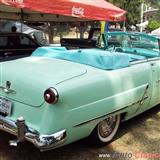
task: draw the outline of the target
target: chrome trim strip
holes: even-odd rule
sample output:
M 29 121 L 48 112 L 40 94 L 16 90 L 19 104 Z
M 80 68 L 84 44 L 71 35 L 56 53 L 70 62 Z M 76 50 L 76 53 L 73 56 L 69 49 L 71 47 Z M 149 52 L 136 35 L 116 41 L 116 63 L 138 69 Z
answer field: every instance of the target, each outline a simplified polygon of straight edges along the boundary
M 131 62 L 129 63 L 132 65 L 134 65 L 144 63 L 149 61 L 146 59 L 142 59 L 144 60 L 139 60 Z
M 18 140 L 18 142 L 23 142 L 24 139 L 32 143 L 38 148 L 41 150 L 39 151 L 45 151 L 50 150 L 61 144 L 65 142 L 66 138 L 67 138 L 66 129 L 59 131 L 50 135 L 42 135 L 37 131 L 33 129 L 28 127 L 25 123 L 25 119 L 24 121 L 23 117 L 19 117 L 16 122 L 9 119 L 10 118 L 4 117 L 0 115 L 0 130 L 2 130 L 14 135 L 17 136 Z
M 98 117 L 96 117 L 92 119 L 90 119 L 75 125 L 72 127 L 79 127 L 86 124 L 91 122 L 95 120 L 99 120 L 98 119 L 106 117 L 121 111 L 125 110 L 127 108 L 132 106 L 133 105 L 137 105 L 135 104 L 141 103 L 145 100 L 149 98 L 148 97 L 144 97 L 144 98 L 133 103 L 120 109 L 114 111 L 107 114 L 102 115 Z
M 141 60 L 134 61 L 129 64 L 133 65 L 140 64 L 142 63 L 155 61 L 160 60 L 160 57 L 155 57 L 153 58 L 148 58 Z
M 125 107 L 115 111 L 111 112 L 110 113 L 99 116 L 92 119 L 90 119 L 75 125 L 72 127 L 79 127 L 86 124 L 91 122 L 95 120 L 97 120 L 101 118 L 103 118 L 110 115 L 115 114 L 115 113 L 120 111 L 123 110 L 124 110 L 130 106 L 127 106 Z M 138 103 L 138 102 L 137 101 L 137 103 Z

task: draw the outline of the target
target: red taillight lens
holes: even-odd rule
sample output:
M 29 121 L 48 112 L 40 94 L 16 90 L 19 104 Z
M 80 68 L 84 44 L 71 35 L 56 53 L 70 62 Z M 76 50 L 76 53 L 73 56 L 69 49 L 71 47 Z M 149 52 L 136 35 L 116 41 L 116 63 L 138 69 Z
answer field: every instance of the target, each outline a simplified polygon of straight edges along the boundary
M 54 104 L 58 102 L 59 95 L 58 94 L 57 90 L 54 88 L 51 88 L 47 89 L 44 93 L 44 98 L 46 102 L 50 104 Z

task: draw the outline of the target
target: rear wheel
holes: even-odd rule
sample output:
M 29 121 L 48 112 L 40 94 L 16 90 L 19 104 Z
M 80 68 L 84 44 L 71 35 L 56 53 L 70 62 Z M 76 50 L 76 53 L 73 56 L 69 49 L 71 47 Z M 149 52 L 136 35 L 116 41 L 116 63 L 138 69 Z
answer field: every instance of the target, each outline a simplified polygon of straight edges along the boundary
M 95 129 L 94 130 L 91 136 L 92 138 L 92 142 L 94 142 L 94 144 L 103 145 L 104 145 L 112 141 L 117 132 L 118 128 L 119 128 L 121 116 L 119 115 L 113 115 L 115 116 L 111 116 L 107 118 L 100 122 L 99 123 Z

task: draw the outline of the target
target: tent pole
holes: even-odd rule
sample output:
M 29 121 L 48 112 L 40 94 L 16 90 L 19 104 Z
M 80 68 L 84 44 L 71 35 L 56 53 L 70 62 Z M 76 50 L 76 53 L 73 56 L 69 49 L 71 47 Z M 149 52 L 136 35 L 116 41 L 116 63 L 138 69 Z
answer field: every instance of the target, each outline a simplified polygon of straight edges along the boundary
M 53 39 L 54 33 L 53 25 L 54 23 L 53 22 L 49 22 L 49 41 L 50 43 L 54 43 Z
M 126 23 L 127 22 L 123 21 L 123 30 L 125 33 L 126 29 Z
M 23 14 L 23 10 L 21 8 L 21 14 L 20 18 L 21 26 L 21 34 L 23 32 L 22 27 L 23 27 L 22 23 L 23 25 L 23 18 L 24 20 Z

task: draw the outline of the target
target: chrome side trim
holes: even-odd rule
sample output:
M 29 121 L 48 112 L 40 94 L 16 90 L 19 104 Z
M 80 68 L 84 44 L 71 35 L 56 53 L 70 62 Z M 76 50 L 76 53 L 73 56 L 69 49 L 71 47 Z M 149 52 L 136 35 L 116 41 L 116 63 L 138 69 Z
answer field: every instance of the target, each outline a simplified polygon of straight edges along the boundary
M 140 104 L 144 101 L 150 97 L 144 97 L 144 98 L 133 103 L 122 108 L 109 113 L 96 117 L 95 118 L 84 121 L 73 126 L 74 127 L 79 127 L 83 125 L 87 125 L 86 124 L 91 122 L 95 120 L 97 120 L 101 118 L 107 117 L 114 114 L 122 111 L 125 110 L 125 109 L 137 104 Z
M 39 151 L 45 151 L 50 150 L 63 143 L 64 143 L 67 137 L 66 131 L 65 129 L 57 132 L 50 135 L 42 135 L 37 131 L 33 129 L 28 127 L 25 123 L 25 121 L 23 117 L 19 117 L 16 122 L 11 120 L 6 117 L 4 117 L 0 115 L 0 130 L 2 130 L 14 135 L 17 136 L 18 142 L 22 142 L 25 140 L 26 140 L 32 143 L 38 148 L 41 150 Z
M 142 63 L 155 61 L 160 60 L 160 57 L 155 57 L 153 58 L 148 58 L 141 60 L 139 60 L 131 62 L 131 65 L 141 64 Z

